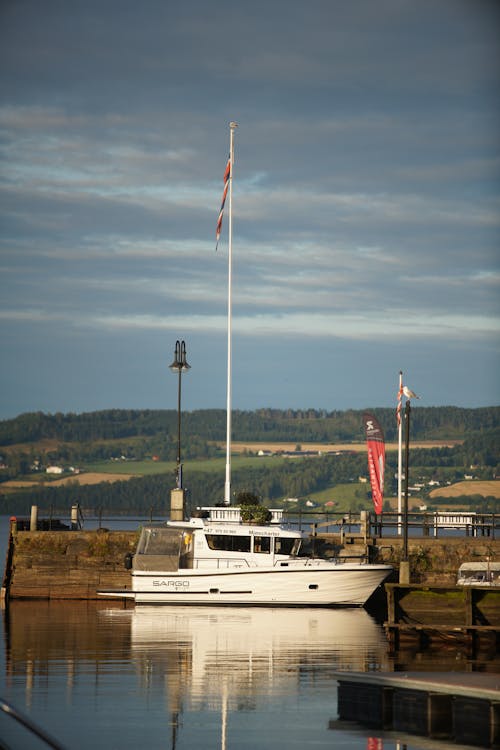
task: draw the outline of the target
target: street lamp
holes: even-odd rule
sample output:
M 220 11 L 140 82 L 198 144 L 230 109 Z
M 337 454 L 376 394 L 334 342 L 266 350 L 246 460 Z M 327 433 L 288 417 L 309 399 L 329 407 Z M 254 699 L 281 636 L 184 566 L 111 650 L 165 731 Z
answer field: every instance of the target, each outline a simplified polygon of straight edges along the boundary
M 175 353 L 174 360 L 170 366 L 171 371 L 178 373 L 178 429 L 177 452 L 177 471 L 176 475 L 177 479 L 177 489 L 182 489 L 182 475 L 181 452 L 181 377 L 183 372 L 187 372 L 190 368 L 190 367 L 186 360 L 186 351 L 185 342 L 177 340 L 175 346 Z

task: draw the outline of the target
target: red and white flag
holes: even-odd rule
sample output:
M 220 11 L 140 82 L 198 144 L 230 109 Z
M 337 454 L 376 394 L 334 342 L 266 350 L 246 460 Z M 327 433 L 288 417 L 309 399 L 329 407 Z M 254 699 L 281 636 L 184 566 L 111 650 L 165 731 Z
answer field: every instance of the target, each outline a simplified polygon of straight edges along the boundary
M 229 156 L 223 178 L 224 184 L 221 205 L 217 222 L 216 233 L 216 250 L 217 250 L 219 238 L 220 238 L 223 217 L 224 207 L 228 190 L 231 171 L 231 161 Z
M 367 442 L 368 458 L 368 463 L 373 503 L 376 514 L 381 514 L 383 505 L 385 464 L 385 446 L 384 435 L 381 427 L 376 418 L 372 414 L 365 413 L 363 418 L 364 422 Z
M 397 397 L 398 401 L 396 411 L 396 416 L 398 428 L 400 426 L 401 422 L 402 398 L 403 394 L 403 386 L 401 381 L 400 387 L 398 391 Z

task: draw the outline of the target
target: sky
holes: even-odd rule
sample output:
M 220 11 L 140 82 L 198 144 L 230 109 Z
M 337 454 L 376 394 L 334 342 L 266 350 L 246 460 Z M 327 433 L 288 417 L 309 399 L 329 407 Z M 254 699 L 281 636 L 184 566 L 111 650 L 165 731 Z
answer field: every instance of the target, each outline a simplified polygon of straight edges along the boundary
M 259 408 L 344 410 L 395 406 L 399 377 L 421 397 L 416 406 L 486 407 L 500 404 L 500 3 L 492 0 L 242 0 L 104 0 L 0 0 L 0 420 L 33 411 L 78 413 L 111 408 L 176 409 L 179 379 L 169 370 L 177 340 L 184 341 L 191 370 L 182 377 L 182 409 L 226 408 L 228 260 L 228 202 L 217 252 L 215 233 L 229 148 L 229 122 L 235 121 L 232 209 L 232 409 L 254 410 Z

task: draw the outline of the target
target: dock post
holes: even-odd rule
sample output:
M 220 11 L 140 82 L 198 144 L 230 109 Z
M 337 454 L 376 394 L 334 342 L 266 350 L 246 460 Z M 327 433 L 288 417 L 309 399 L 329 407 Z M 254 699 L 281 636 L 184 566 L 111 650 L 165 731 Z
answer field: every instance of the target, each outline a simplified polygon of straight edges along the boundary
M 78 528 L 78 505 L 74 505 L 72 506 L 71 507 L 71 529 L 73 530 L 77 530 Z
M 409 560 L 401 560 L 399 567 L 399 584 L 410 584 L 410 565 Z
M 360 534 L 362 535 L 364 544 L 366 549 L 367 540 L 368 532 L 367 534 L 368 518 L 368 514 L 366 510 L 360 510 Z
M 184 521 L 185 490 L 181 488 L 171 489 L 170 514 L 170 521 Z
M 36 531 L 37 529 L 38 508 L 35 504 L 31 506 L 30 527 L 30 531 Z

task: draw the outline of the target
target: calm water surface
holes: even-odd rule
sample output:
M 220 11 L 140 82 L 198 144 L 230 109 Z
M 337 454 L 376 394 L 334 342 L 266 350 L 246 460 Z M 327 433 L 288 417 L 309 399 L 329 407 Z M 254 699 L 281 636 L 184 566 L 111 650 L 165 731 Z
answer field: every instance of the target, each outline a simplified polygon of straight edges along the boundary
M 348 750 L 402 747 L 395 737 L 367 731 L 329 728 L 329 722 L 337 719 L 336 671 L 376 671 L 406 668 L 470 670 L 471 666 L 460 652 L 399 655 L 397 660 L 389 656 L 383 627 L 365 610 L 174 607 L 138 607 L 86 602 L 13 602 L 3 614 L 3 645 L 0 656 L 0 695 L 34 720 L 69 749 L 187 748 L 338 748 Z M 408 749 L 417 750 L 431 746 L 427 740 L 406 739 Z M 13 731 L 5 720 L 0 722 L 0 738 L 6 743 Z M 0 543 L 3 548 L 8 527 L 2 523 Z M 25 741 L 17 747 L 31 748 Z M 5 549 L 0 548 L 2 563 Z

